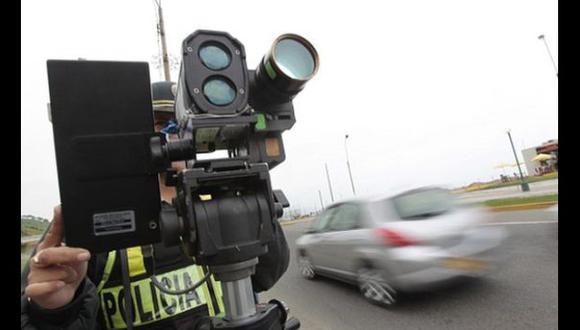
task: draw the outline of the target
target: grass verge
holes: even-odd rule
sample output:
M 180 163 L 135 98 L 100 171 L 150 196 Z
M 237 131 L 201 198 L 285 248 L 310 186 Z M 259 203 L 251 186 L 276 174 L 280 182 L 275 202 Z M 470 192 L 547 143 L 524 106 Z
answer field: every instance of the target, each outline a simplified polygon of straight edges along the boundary
M 496 199 L 483 202 L 485 206 L 494 208 L 501 207 L 505 207 L 519 205 L 539 204 L 544 203 L 558 203 L 558 194 L 552 194 L 550 195 L 546 195 L 525 197 L 513 198 Z

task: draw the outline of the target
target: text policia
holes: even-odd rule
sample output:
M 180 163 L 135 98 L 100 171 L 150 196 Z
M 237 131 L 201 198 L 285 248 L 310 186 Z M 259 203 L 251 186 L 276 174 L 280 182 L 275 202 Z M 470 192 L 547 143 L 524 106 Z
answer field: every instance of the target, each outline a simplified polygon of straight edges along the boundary
M 137 326 L 146 324 L 173 316 L 205 304 L 216 310 L 212 314 L 218 315 L 224 307 L 219 305 L 218 300 L 215 296 L 221 296 L 221 290 L 213 280 L 209 284 L 212 290 L 208 292 L 208 288 L 203 286 L 189 292 L 178 295 L 168 295 L 160 292 L 149 278 L 144 278 L 132 283 L 133 314 L 133 325 Z M 126 327 L 127 316 L 125 312 L 124 291 L 122 284 L 104 288 L 99 292 L 101 304 L 107 323 L 111 329 L 118 329 Z M 164 286 L 170 289 L 179 290 L 193 285 L 194 272 L 200 269 L 190 265 L 189 267 L 162 274 L 156 276 Z M 209 295 L 212 301 L 207 301 Z
M 265 326 L 286 322 L 287 308 L 279 301 L 256 305 L 250 278 L 255 272 L 259 257 L 264 255 L 274 240 L 274 224 L 289 204 L 281 190 L 272 190 L 269 171 L 286 159 L 281 134 L 296 122 L 292 100 L 318 71 L 319 61 L 315 48 L 304 37 L 286 33 L 276 39 L 255 70 L 247 69 L 244 45 L 226 32 L 197 30 L 183 41 L 181 67 L 175 95 L 175 117 L 179 139 L 168 141 L 163 133 L 154 133 L 148 68 L 147 63 L 83 61 L 48 61 L 49 82 L 59 183 L 67 244 L 101 252 L 137 246 L 148 246 L 161 240 L 168 246 L 178 245 L 201 266 L 206 267 L 220 284 L 224 299 L 224 317 L 212 321 L 213 328 L 244 329 L 240 324 Z M 121 314 L 123 296 L 106 290 L 102 296 L 103 308 L 110 312 L 112 323 Z M 165 185 L 176 187 L 177 195 L 171 206 L 161 207 L 157 173 L 164 173 Z M 186 161 L 186 169 L 178 171 L 170 167 L 174 161 Z M 169 291 L 152 276 L 152 284 L 161 290 Z M 147 312 L 136 310 L 141 322 L 146 322 Z M 162 313 L 181 309 L 152 308 Z M 158 297 L 150 285 L 144 285 L 154 297 Z M 155 250 L 148 247 L 146 255 L 155 256 Z

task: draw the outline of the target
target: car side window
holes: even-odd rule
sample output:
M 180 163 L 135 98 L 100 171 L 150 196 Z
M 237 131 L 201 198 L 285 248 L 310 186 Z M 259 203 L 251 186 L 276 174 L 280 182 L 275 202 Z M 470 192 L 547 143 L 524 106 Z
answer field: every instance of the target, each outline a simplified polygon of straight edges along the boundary
M 335 231 L 340 231 L 354 229 L 358 227 L 359 223 L 360 214 L 360 210 L 358 206 L 353 204 L 348 204 L 340 206 L 337 210 L 330 224 L 330 230 Z
M 332 208 L 323 212 L 310 229 L 316 232 L 321 232 L 328 231 L 330 222 L 336 210 L 336 208 Z

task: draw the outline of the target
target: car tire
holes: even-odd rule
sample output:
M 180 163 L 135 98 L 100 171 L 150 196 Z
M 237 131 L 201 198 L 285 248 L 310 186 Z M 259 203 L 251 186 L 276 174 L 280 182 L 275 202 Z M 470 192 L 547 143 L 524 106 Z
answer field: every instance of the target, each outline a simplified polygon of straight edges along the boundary
M 359 289 L 364 298 L 370 302 L 376 305 L 387 308 L 393 307 L 398 302 L 398 292 L 389 284 L 388 284 L 383 275 L 379 270 L 371 267 L 363 267 L 358 270 L 357 279 Z
M 316 278 L 316 274 L 314 270 L 314 267 L 310 258 L 304 255 L 303 256 L 299 256 L 298 261 L 301 275 L 305 278 L 311 280 L 315 279 Z

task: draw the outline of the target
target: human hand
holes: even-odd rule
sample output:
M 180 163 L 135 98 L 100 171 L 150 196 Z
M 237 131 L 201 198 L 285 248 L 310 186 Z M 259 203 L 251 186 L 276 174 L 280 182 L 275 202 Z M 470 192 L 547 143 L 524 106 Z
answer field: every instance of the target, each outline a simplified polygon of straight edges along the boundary
M 38 244 L 36 253 L 34 257 L 30 259 L 30 268 L 27 285 L 25 289 L 25 295 L 41 307 L 48 309 L 56 309 L 64 306 L 72 301 L 79 286 L 86 275 L 90 253 L 86 249 L 61 246 L 63 233 L 63 225 L 61 209 L 58 205 L 54 210 L 53 220 L 50 228 L 43 241 Z

